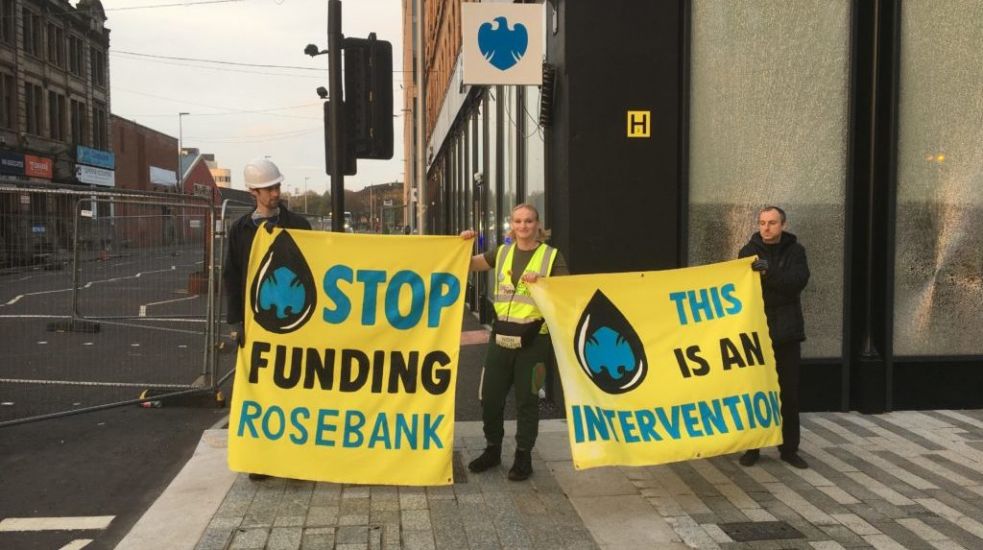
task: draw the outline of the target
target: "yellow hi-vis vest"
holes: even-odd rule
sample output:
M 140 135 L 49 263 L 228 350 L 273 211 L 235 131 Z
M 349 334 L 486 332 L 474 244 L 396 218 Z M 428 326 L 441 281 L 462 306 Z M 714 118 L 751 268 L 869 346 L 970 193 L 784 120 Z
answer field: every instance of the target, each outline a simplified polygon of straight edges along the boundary
M 517 287 L 512 287 L 512 266 L 515 243 L 509 243 L 500 246 L 496 254 L 496 280 L 494 298 L 494 308 L 497 318 L 503 321 L 522 323 L 532 322 L 543 317 L 529 293 L 528 286 L 520 275 Z M 549 275 L 556 257 L 556 249 L 541 242 L 530 259 L 523 273 L 536 272 L 540 278 Z M 548 329 L 545 322 L 540 330 L 540 334 L 548 334 Z

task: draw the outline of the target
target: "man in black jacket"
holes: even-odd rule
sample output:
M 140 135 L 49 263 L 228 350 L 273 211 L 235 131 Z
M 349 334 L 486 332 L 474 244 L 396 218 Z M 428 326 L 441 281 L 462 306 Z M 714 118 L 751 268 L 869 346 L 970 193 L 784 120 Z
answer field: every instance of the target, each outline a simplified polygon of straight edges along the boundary
M 785 211 L 776 206 L 768 206 L 761 209 L 758 216 L 758 231 L 739 252 L 739 257 L 758 256 L 751 269 L 761 272 L 764 306 L 773 347 L 780 390 L 783 442 L 779 447 L 781 459 L 797 468 L 804 469 L 809 465 L 797 454 L 800 438 L 799 409 L 799 389 L 801 350 L 801 342 L 805 340 L 804 324 L 800 296 L 810 277 L 805 250 L 794 235 L 785 231 L 787 224 Z M 761 451 L 754 449 L 746 452 L 739 460 L 743 466 L 752 466 L 757 462 Z
M 246 187 L 256 200 L 256 209 L 236 220 L 228 231 L 227 250 L 223 274 L 228 302 L 227 320 L 240 347 L 244 345 L 243 325 L 247 284 L 246 280 L 251 247 L 258 228 L 265 223 L 288 229 L 312 229 L 306 218 L 288 211 L 284 206 L 280 205 L 280 190 L 283 177 L 278 168 L 273 162 L 265 158 L 255 158 L 246 165 L 244 173 Z

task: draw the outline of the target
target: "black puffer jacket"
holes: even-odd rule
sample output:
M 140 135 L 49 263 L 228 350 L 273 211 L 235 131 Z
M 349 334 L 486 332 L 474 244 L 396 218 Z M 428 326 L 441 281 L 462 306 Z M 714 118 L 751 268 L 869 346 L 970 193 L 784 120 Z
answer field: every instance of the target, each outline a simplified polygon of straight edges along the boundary
M 232 324 L 244 322 L 244 304 L 247 272 L 250 252 L 257 228 L 249 212 L 234 222 L 228 233 L 227 249 L 223 276 L 228 305 L 227 316 L 227 323 Z M 311 226 L 307 219 L 280 206 L 280 212 L 276 222 L 276 226 L 288 229 L 303 229 L 310 230 Z
M 779 344 L 805 340 L 804 322 L 800 298 L 801 293 L 808 282 L 810 275 L 804 247 L 798 243 L 795 235 L 783 231 L 779 244 L 766 245 L 759 234 L 755 233 L 750 240 L 739 252 L 739 257 L 757 256 L 768 261 L 769 267 L 762 277 L 763 298 L 771 337 L 774 344 Z

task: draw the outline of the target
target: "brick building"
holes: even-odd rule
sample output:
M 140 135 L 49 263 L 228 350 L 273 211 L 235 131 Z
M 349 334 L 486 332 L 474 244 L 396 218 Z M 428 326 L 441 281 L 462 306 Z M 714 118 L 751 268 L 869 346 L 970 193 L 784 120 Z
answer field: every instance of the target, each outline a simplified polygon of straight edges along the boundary
M 106 17 L 100 0 L 81 0 L 73 7 L 68 0 L 0 0 L 0 180 L 78 186 L 108 187 L 114 185 L 114 166 L 109 125 L 110 99 L 108 52 L 110 31 L 105 27 Z M 69 235 L 64 220 L 71 217 L 73 204 L 61 196 L 0 194 L 0 248 L 6 250 L 7 264 L 30 260 L 32 250 L 39 246 L 38 239 L 43 239 L 45 248 L 68 248 Z

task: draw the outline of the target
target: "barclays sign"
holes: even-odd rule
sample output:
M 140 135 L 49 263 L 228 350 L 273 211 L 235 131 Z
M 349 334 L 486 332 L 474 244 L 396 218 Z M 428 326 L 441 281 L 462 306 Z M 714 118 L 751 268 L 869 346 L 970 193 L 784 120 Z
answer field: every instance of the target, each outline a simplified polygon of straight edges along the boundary
M 463 3 L 462 8 L 462 49 L 463 83 L 467 85 L 542 85 L 542 65 L 544 45 L 544 4 L 519 4 L 490 2 L 486 3 Z

